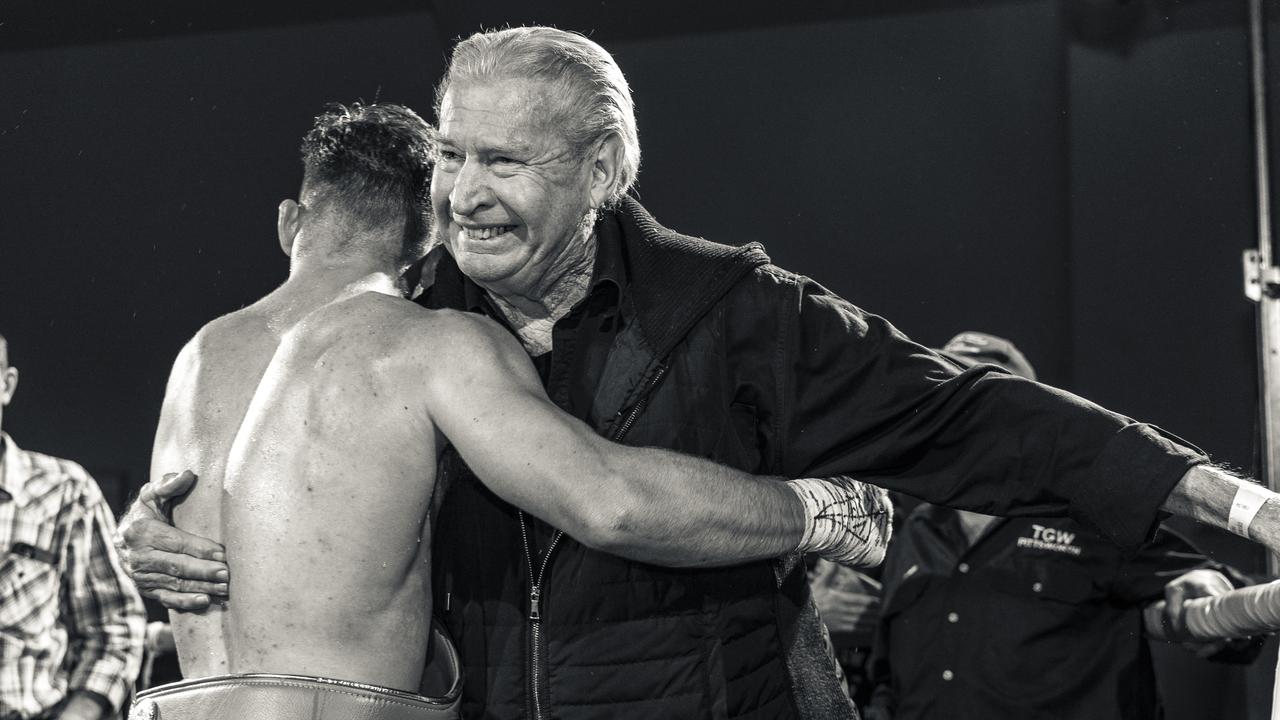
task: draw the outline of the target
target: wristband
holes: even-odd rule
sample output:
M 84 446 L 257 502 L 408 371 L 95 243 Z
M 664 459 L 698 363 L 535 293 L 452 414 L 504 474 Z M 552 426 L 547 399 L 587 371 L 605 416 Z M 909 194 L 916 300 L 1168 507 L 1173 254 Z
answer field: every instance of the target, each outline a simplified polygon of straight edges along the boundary
M 1249 483 L 1242 483 L 1237 486 L 1237 490 L 1232 502 L 1228 519 L 1228 531 L 1248 539 L 1248 530 L 1258 511 L 1270 496 L 1270 492 L 1263 487 Z
M 870 567 L 882 562 L 891 533 L 892 505 L 885 490 L 845 477 L 838 476 L 824 479 L 796 479 L 785 483 L 799 499 L 803 507 L 805 523 L 804 533 L 797 550 L 803 553 L 814 552 L 824 558 L 841 564 Z

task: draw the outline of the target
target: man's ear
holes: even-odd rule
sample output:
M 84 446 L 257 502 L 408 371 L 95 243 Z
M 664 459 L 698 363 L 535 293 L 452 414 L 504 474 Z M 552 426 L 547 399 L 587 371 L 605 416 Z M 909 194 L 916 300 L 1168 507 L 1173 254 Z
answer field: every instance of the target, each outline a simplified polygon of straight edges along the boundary
M 622 181 L 620 176 L 623 152 L 622 138 L 616 133 L 611 133 L 599 143 L 592 159 L 590 194 L 592 207 L 598 208 L 603 206 L 612 196 L 616 187 Z
M 292 199 L 285 199 L 278 205 L 278 213 L 277 230 L 280 246 L 286 255 L 291 257 L 293 244 L 300 227 L 300 219 L 302 208 L 298 202 Z
M 12 398 L 17 386 L 19 377 L 18 368 L 10 366 L 4 370 L 3 374 L 0 374 L 0 406 L 4 406 L 8 404 Z

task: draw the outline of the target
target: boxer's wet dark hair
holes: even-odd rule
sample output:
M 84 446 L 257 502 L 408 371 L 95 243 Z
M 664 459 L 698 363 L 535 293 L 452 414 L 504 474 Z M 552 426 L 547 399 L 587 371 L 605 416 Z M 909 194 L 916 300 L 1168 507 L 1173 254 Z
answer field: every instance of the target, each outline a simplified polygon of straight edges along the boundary
M 331 203 L 368 229 L 406 221 L 406 235 L 426 238 L 430 213 L 429 186 L 433 128 L 411 109 L 391 103 L 343 105 L 335 103 L 327 106 L 303 139 L 301 150 L 304 172 L 302 200 L 311 204 Z

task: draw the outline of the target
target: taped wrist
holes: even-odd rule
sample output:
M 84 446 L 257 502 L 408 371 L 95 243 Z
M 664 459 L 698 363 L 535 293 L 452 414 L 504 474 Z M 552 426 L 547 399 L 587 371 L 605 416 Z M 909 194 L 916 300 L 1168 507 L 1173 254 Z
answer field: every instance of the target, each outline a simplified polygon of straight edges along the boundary
M 882 562 L 891 535 L 892 505 L 885 490 L 843 476 L 821 479 L 802 478 L 788 481 L 786 485 L 796 494 L 803 506 L 805 522 L 804 534 L 797 550 L 803 553 L 816 553 L 824 558 L 844 565 L 870 567 Z

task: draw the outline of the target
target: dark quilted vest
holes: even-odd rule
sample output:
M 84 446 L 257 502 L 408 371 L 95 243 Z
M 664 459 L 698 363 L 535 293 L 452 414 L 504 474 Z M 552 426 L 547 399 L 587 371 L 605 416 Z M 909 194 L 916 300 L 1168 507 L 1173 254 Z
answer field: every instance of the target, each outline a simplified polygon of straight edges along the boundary
M 538 646 L 532 649 L 528 576 L 516 509 L 490 494 L 452 454 L 444 463 L 451 486 L 436 523 L 435 611 L 455 637 L 465 666 L 464 713 L 473 718 L 532 718 L 535 691 L 546 718 L 569 720 L 679 718 L 791 718 L 797 715 L 783 658 L 784 634 L 806 597 L 803 572 L 791 572 L 780 591 L 772 564 L 760 562 L 729 569 L 667 570 L 592 550 L 565 536 L 551 555 L 541 586 Z M 723 317 L 715 302 L 743 277 L 768 260 L 757 247 L 731 248 L 677 235 L 663 229 L 630 200 L 618 213 L 601 221 L 620 224 L 631 280 L 627 296 L 636 319 L 616 339 L 594 403 L 602 434 L 613 438 L 632 414 L 623 442 L 678 450 L 751 471 L 765 471 L 749 408 L 736 405 L 724 371 Z M 443 268 L 433 305 L 448 305 L 457 267 Z M 535 655 L 542 680 L 536 690 L 529 684 Z

